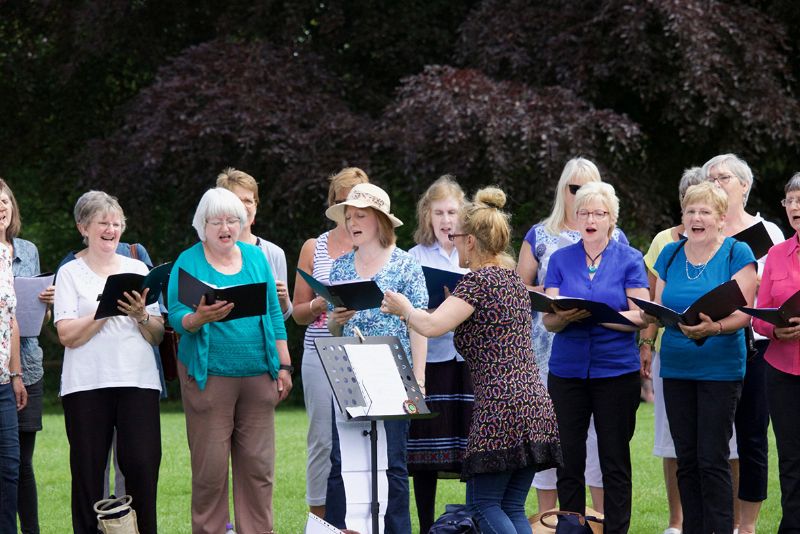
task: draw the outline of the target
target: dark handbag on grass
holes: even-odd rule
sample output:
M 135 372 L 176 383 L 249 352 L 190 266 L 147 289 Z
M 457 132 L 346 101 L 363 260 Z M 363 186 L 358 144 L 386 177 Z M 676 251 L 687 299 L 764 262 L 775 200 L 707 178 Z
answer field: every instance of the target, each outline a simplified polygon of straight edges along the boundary
M 178 378 L 177 361 L 178 348 L 180 336 L 169 324 L 167 315 L 163 313 L 164 317 L 164 335 L 159 347 L 159 353 L 165 380 L 172 381 Z
M 555 534 L 603 534 L 603 521 L 593 516 L 586 516 L 576 512 L 553 510 L 542 514 L 540 520 L 542 525 L 551 528 L 555 528 Z M 555 525 L 545 520 L 553 516 L 557 516 L 557 524 Z
M 444 513 L 437 519 L 427 534 L 480 534 L 471 515 L 468 511 L 466 505 L 454 504 L 447 504 Z

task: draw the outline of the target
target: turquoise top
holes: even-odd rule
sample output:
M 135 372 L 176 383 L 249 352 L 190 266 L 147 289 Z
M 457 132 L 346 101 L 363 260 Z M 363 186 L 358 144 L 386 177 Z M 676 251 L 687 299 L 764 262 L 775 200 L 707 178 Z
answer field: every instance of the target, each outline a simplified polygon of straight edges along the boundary
M 205 387 L 208 374 L 227 376 L 251 376 L 268 372 L 273 378 L 277 378 L 280 363 L 275 340 L 286 340 L 286 333 L 273 276 L 262 251 L 253 245 L 237 242 L 242 254 L 242 267 L 239 273 L 228 275 L 219 272 L 208 263 L 204 255 L 202 243 L 198 243 L 183 252 L 174 263 L 168 287 L 169 323 L 181 335 L 178 356 L 202 391 Z M 197 332 L 191 333 L 182 327 L 182 318 L 194 310 L 178 301 L 178 272 L 181 268 L 196 278 L 219 287 L 261 282 L 267 282 L 267 309 L 265 315 L 203 325 Z
M 680 241 L 667 244 L 656 261 L 655 269 L 665 284 L 662 294 L 662 304 L 681 313 L 701 296 L 730 279 L 740 270 L 749 264 L 755 264 L 755 257 L 748 246 L 731 238 L 725 238 L 721 246 L 703 269 L 688 265 L 684 247 Z M 743 329 L 721 335 L 707 337 L 701 346 L 685 336 L 678 327 L 667 327 L 663 334 L 660 354 L 661 362 L 660 376 L 665 378 L 718 381 L 736 381 L 744 378 L 746 355 Z M 668 268 L 669 259 L 674 254 L 674 259 Z

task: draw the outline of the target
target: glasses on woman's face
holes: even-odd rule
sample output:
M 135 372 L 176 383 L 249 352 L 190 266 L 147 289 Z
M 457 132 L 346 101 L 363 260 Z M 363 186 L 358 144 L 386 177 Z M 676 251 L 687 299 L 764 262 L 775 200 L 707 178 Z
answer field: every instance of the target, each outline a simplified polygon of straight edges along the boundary
M 454 242 L 456 237 L 461 237 L 466 236 L 469 234 L 461 233 L 458 233 L 454 234 L 448 234 L 448 239 L 450 242 Z
M 582 186 L 581 185 L 573 184 L 568 184 L 568 187 L 569 191 L 572 195 L 576 195 Z
M 577 217 L 582 220 L 588 220 L 590 216 L 597 220 L 602 220 L 606 218 L 609 213 L 608 211 L 598 210 L 591 211 L 587 210 L 579 210 L 577 213 Z
M 708 177 L 708 181 L 713 183 L 717 182 L 721 185 L 727 185 L 731 180 L 735 178 L 735 176 L 728 174 L 722 174 L 715 177 Z
M 794 207 L 795 205 L 800 206 L 800 197 L 789 197 L 782 199 L 780 202 L 782 207 Z
M 224 225 L 231 227 L 240 224 L 240 218 L 228 218 L 226 219 L 220 219 L 208 220 L 206 223 L 215 228 L 220 228 Z

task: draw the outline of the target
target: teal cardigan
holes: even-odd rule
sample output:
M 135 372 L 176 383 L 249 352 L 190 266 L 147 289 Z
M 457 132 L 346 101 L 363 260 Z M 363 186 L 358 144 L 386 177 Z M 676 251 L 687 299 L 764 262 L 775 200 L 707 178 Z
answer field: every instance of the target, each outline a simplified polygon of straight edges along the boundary
M 199 280 L 208 280 L 215 269 L 206 261 L 202 243 L 198 243 L 181 253 L 174 263 L 169 281 L 168 292 L 169 323 L 181 336 L 179 345 L 178 358 L 187 368 L 188 374 L 194 378 L 201 390 L 205 388 L 208 372 L 209 327 L 206 323 L 198 331 L 193 333 L 186 330 L 182 323 L 183 317 L 194 310 L 178 301 L 178 270 L 182 269 Z M 267 282 L 267 312 L 261 318 L 266 343 L 265 352 L 268 370 L 273 379 L 277 379 L 280 363 L 275 340 L 286 340 L 287 336 L 277 295 L 276 285 L 270 268 L 261 249 L 253 245 L 237 242 L 242 254 L 242 273 L 250 278 L 251 283 Z

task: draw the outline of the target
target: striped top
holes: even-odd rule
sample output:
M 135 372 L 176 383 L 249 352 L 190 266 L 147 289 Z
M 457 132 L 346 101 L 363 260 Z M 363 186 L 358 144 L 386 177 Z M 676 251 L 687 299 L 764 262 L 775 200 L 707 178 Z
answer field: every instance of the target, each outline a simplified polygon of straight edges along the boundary
M 325 232 L 317 238 L 314 251 L 313 261 L 312 276 L 316 279 L 325 284 L 329 284 L 329 274 L 334 260 L 331 257 L 328 250 L 328 240 L 329 232 Z M 315 350 L 314 339 L 322 337 L 332 337 L 327 327 L 327 312 L 323 312 L 315 321 L 308 325 L 305 333 L 304 342 L 304 348 L 307 350 Z

